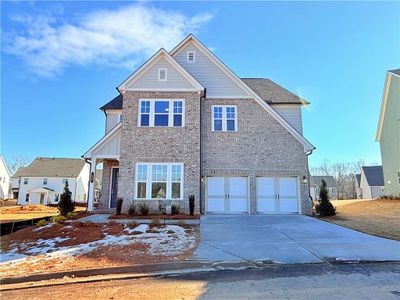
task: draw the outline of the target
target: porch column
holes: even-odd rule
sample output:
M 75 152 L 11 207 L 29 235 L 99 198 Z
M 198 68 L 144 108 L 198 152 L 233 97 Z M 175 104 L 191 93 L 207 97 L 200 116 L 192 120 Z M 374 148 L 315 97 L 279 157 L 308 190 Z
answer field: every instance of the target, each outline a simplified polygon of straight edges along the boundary
M 97 159 L 95 156 L 92 160 L 90 169 L 89 180 L 88 202 L 88 211 L 93 211 L 94 209 L 94 199 L 95 195 L 96 175 L 96 171 Z

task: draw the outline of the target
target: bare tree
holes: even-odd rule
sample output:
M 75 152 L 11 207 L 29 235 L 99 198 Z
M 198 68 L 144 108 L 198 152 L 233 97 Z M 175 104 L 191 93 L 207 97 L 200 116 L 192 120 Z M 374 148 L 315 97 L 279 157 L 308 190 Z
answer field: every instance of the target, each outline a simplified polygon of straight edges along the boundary
M 14 155 L 10 161 L 8 162 L 8 166 L 10 171 L 13 176 L 17 170 L 21 167 L 26 166 L 29 162 L 29 160 L 25 157 L 21 155 Z

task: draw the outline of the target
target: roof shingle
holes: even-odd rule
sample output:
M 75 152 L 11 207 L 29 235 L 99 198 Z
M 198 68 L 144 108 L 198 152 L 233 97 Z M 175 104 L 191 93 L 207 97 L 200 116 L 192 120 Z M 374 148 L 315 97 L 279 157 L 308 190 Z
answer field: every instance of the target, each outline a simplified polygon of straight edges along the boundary
M 311 176 L 310 181 L 310 185 L 312 186 L 316 186 L 318 187 L 322 185 L 322 180 L 325 180 L 327 187 L 337 187 L 336 181 L 335 180 L 333 176 Z
M 65 158 L 49 158 L 39 157 L 34 160 L 29 166 L 25 167 L 19 168 L 16 173 L 13 177 L 77 177 L 86 163 L 83 159 Z
M 362 168 L 366 178 L 369 186 L 384 186 L 384 183 L 383 170 L 382 166 L 363 166 Z

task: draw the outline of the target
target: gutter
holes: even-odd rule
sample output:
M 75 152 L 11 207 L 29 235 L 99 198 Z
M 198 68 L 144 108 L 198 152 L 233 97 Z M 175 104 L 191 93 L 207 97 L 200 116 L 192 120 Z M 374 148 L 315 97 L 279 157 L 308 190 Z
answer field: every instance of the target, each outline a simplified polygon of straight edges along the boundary
M 310 200 L 312 212 L 312 215 L 314 215 L 313 206 L 313 200 L 311 195 L 310 184 L 310 175 L 311 177 L 309 170 L 309 168 L 308 157 L 314 152 L 312 151 L 316 149 L 314 148 L 315 149 L 311 150 L 307 152 L 306 151 L 307 159 L 307 164 L 308 174 L 307 179 L 308 177 L 307 181 L 308 185 L 308 195 Z

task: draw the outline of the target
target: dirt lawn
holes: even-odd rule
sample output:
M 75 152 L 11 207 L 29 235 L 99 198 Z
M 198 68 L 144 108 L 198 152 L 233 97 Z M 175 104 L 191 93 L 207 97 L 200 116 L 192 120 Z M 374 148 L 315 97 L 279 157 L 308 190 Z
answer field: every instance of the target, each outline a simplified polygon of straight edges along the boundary
M 42 205 L 28 205 L 24 206 L 20 206 L 0 207 L 0 223 L 11 221 L 24 220 L 28 220 L 34 218 L 40 218 L 50 216 L 54 216 L 59 214 L 58 209 L 55 207 L 46 206 Z M 75 211 L 84 211 L 86 207 L 80 207 L 76 206 Z
M 33 274 L 118 266 L 156 263 L 184 259 L 190 256 L 197 246 L 199 238 L 198 226 L 183 225 L 179 226 L 171 225 L 161 226 L 141 225 L 132 223 L 127 225 L 110 222 L 106 224 L 97 224 L 89 222 L 71 221 L 59 224 L 51 223 L 42 227 L 35 226 L 26 228 L 2 237 L 0 257 L 0 274 L 4 277 L 20 276 Z
M 331 201 L 336 208 L 336 216 L 320 218 L 323 220 L 363 232 L 378 236 L 384 237 L 397 240 L 400 240 L 400 200 L 394 200 L 381 199 L 377 200 L 337 200 Z

